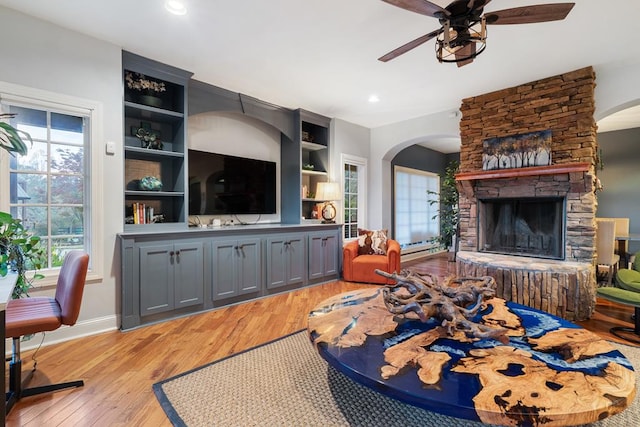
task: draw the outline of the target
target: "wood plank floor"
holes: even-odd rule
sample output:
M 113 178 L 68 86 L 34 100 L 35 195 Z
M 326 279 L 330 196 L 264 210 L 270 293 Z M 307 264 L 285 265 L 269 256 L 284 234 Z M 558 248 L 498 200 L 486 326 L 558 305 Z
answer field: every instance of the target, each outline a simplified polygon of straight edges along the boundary
M 372 286 L 338 281 L 292 292 L 125 332 L 114 331 L 42 348 L 37 355 L 38 369 L 30 385 L 83 379 L 86 385 L 82 388 L 26 398 L 17 403 L 7 418 L 6 425 L 11 426 L 171 426 L 152 392 L 152 383 L 305 328 L 308 312 L 323 300 L 335 294 Z M 614 325 L 630 325 L 631 308 L 607 302 L 599 302 L 593 318 L 579 324 L 609 339 L 615 339 L 607 331 Z M 424 260 L 405 263 L 403 267 L 444 277 L 450 273 L 454 264 L 447 262 L 443 255 Z M 30 370 L 33 351 L 23 352 L 23 369 Z

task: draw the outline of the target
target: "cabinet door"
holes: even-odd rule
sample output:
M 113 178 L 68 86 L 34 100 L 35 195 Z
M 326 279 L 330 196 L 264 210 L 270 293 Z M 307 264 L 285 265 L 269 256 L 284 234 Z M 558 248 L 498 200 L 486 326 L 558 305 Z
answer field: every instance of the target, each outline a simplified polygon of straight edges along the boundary
M 288 237 L 287 240 L 286 251 L 288 256 L 287 259 L 287 285 L 298 284 L 304 283 L 306 271 L 306 258 L 305 237 L 301 233 L 300 235 L 293 235 Z
M 175 261 L 174 265 L 175 301 L 175 308 L 185 307 L 203 303 L 204 299 L 204 273 L 203 246 L 202 242 L 190 242 L 186 243 L 176 243 L 174 246 L 174 257 Z
M 237 242 L 237 255 L 238 259 L 237 266 L 237 272 L 238 294 L 245 294 L 259 291 L 262 286 L 261 263 L 261 239 L 244 239 Z
M 170 254 L 173 252 L 173 244 L 164 244 L 166 245 L 142 246 L 139 248 L 140 262 L 140 315 L 144 316 L 171 310 L 174 308 L 174 269 L 175 257 Z
M 308 276 L 309 280 L 321 279 L 325 275 L 324 249 L 324 235 L 319 233 L 314 233 L 309 235 L 309 239 L 308 244 L 309 248 L 308 252 L 309 256 L 308 269 Z
M 339 242 L 340 240 L 337 233 L 332 233 L 325 235 L 323 243 L 324 276 L 332 276 L 337 277 L 339 273 Z
M 236 296 L 238 293 L 236 268 L 237 256 L 237 240 L 216 241 L 212 243 L 211 265 L 212 275 L 212 296 L 213 300 L 218 300 Z
M 286 244 L 287 241 L 285 236 L 276 236 L 274 237 L 267 238 L 266 242 L 267 246 L 266 248 L 267 254 L 266 258 L 267 280 L 266 287 L 270 289 L 287 285 L 287 279 L 288 253 L 286 249 L 287 245 Z

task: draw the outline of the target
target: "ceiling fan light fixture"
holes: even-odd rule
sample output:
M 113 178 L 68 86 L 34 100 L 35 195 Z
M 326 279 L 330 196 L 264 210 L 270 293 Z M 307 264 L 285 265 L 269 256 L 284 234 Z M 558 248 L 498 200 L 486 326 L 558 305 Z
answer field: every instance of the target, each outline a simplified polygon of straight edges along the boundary
M 486 29 L 486 22 L 483 16 L 481 20 L 468 26 L 468 33 L 464 33 L 458 32 L 450 27 L 449 20 L 443 24 L 443 31 L 436 39 L 436 57 L 440 63 L 461 63 L 471 61 L 479 55 L 485 50 L 487 34 Z M 460 51 L 467 48 L 465 54 Z M 468 46 L 473 43 L 472 47 Z

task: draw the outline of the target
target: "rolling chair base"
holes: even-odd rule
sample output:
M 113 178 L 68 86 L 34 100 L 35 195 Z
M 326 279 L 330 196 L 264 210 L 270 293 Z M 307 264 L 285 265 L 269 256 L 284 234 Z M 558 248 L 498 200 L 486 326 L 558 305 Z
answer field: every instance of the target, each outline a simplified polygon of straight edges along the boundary
M 70 388 L 75 388 L 84 386 L 84 382 L 81 380 L 62 383 L 50 384 L 36 387 L 26 388 L 22 387 L 29 383 L 35 371 L 35 368 L 31 370 L 25 379 L 21 380 L 22 361 L 10 362 L 9 371 L 10 377 L 9 384 L 10 388 L 5 397 L 6 406 L 5 413 L 8 414 L 14 405 L 22 398 L 41 394 L 50 393 Z
M 635 306 L 634 315 L 631 317 L 634 321 L 634 327 L 614 327 L 609 330 L 615 336 L 624 340 L 640 344 L 640 308 Z

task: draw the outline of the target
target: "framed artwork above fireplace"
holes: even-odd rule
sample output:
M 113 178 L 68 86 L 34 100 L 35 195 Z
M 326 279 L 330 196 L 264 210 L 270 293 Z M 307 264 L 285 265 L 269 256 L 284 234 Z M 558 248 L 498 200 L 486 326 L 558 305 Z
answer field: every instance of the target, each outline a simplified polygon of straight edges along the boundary
M 551 150 L 552 134 L 551 129 L 502 137 L 494 137 L 483 140 L 483 151 L 482 160 L 483 170 L 507 169 L 537 166 L 544 166 L 551 165 Z

